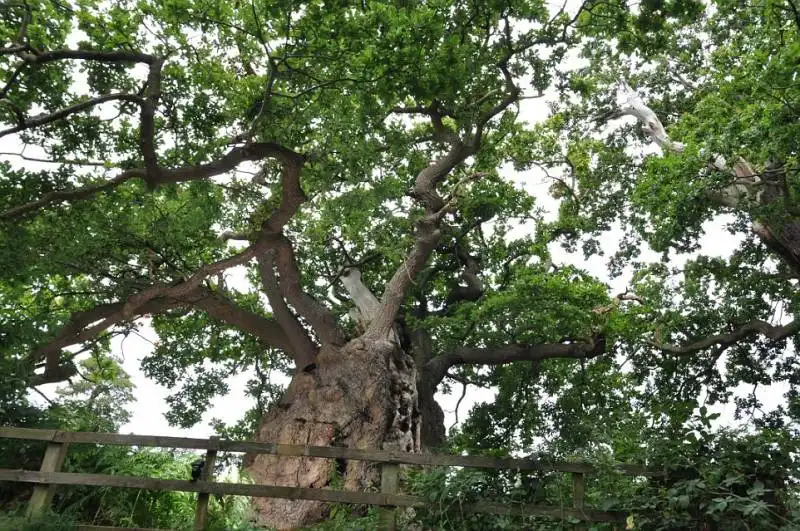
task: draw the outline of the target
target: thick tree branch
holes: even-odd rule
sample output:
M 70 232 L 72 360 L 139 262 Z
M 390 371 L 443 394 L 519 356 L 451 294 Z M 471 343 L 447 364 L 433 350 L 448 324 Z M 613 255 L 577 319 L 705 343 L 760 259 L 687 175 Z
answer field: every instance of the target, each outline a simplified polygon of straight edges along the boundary
M 68 322 L 54 339 L 34 350 L 29 357 L 32 365 L 46 359 L 44 374 L 33 376 L 32 385 L 41 385 L 65 380 L 75 374 L 74 369 L 71 365 L 60 365 L 60 354 L 64 348 L 90 340 L 112 326 L 126 322 L 141 316 L 162 313 L 175 308 L 196 308 L 207 313 L 210 317 L 258 337 L 265 345 L 290 352 L 290 344 L 286 335 L 276 321 L 243 309 L 222 295 L 201 287 L 197 287 L 177 298 L 168 296 L 151 299 L 137 307 L 133 315 L 125 314 L 125 303 L 120 302 L 101 304 L 90 310 L 75 312 Z
M 291 243 L 285 236 L 281 236 L 276 248 L 275 265 L 280 277 L 280 288 L 284 298 L 313 328 L 323 345 L 341 345 L 345 343 L 345 337 L 334 316 L 325 306 L 303 291 L 300 282 L 299 270 L 294 256 L 294 252 Z
M 126 321 L 139 312 L 139 307 L 156 298 L 175 298 L 179 299 L 186 296 L 201 284 L 208 277 L 230 268 L 247 263 L 259 253 L 266 250 L 266 244 L 257 242 L 234 255 L 222 260 L 202 266 L 189 277 L 182 282 L 173 285 L 165 284 L 158 284 L 151 286 L 128 298 L 123 307 L 123 317 Z M 103 326 L 103 321 L 96 326 Z
M 469 143 L 465 144 L 459 136 L 443 124 L 443 112 L 435 100 L 426 113 L 430 118 L 434 132 L 437 138 L 450 146 L 446 154 L 418 173 L 411 195 L 425 208 L 425 215 L 417 222 L 413 248 L 388 283 L 382 296 L 380 308 L 364 336 L 379 339 L 390 337 L 395 317 L 405 297 L 408 288 L 423 268 L 441 238 L 440 224 L 443 217 L 454 208 L 455 199 L 447 202 L 443 200 L 436 188 L 453 169 L 477 152 L 481 144 L 483 128 L 488 121 L 517 100 L 519 93 L 505 64 L 501 64 L 508 92 L 503 100 L 480 118 L 475 134 Z
M 274 251 L 270 251 L 258 258 L 262 287 L 268 298 L 273 314 L 286 335 L 297 369 L 303 369 L 312 365 L 317 353 L 317 349 L 302 326 L 287 305 L 281 292 L 280 286 L 274 270 Z
M 60 355 L 63 348 L 89 340 L 93 338 L 110 326 L 123 321 L 123 311 L 124 303 L 118 302 L 114 303 L 101 304 L 90 310 L 76 312 L 71 316 L 69 321 L 54 339 L 34 350 L 29 356 L 31 365 L 38 363 L 41 359 L 46 359 L 45 372 L 39 380 L 58 381 L 69 377 L 57 379 L 59 374 L 67 372 L 60 365 Z M 142 315 L 153 313 L 160 313 L 175 306 L 175 301 L 159 300 L 152 300 L 138 308 Z M 99 321 L 109 324 L 105 327 L 89 326 Z
M 712 335 L 683 346 L 664 344 L 659 341 L 654 341 L 650 344 L 663 351 L 683 356 L 687 356 L 716 345 L 726 348 L 752 335 L 760 334 L 773 341 L 779 341 L 800 332 L 800 321 L 796 320 L 784 326 L 771 325 L 764 320 L 753 320 L 739 327 L 731 333 Z
M 288 352 L 292 352 L 292 347 L 287 334 L 276 318 L 268 318 L 245 309 L 240 306 L 220 293 L 200 287 L 199 292 L 203 297 L 185 305 L 192 306 L 203 311 L 211 317 L 219 321 L 235 327 L 256 337 L 266 346 L 279 349 Z M 191 301 L 192 297 L 187 297 L 183 300 Z
M 155 56 L 139 52 L 127 50 L 111 51 L 61 49 L 42 52 L 23 52 L 19 53 L 20 57 L 27 62 L 33 64 L 44 64 L 56 61 L 73 59 L 80 60 L 87 60 L 108 63 L 142 63 L 151 65 L 161 60 Z
M 116 177 L 106 182 L 73 189 L 50 192 L 41 198 L 22 205 L 13 207 L 0 214 L 0 219 L 14 218 L 52 203 L 85 199 L 99 192 L 111 190 L 133 178 L 142 178 L 148 181 L 151 187 L 163 184 L 176 183 L 209 178 L 233 170 L 240 162 L 258 160 L 273 156 L 284 164 L 284 173 L 298 176 L 304 160 L 301 155 L 274 143 L 256 143 L 234 148 L 222 157 L 210 163 L 173 169 L 161 169 L 158 177 L 154 179 L 149 176 L 146 169 L 132 169 L 124 171 Z M 284 175 L 283 199 L 286 203 L 286 212 L 291 212 L 290 216 L 281 215 L 271 220 L 271 224 L 283 226 L 294 213 L 289 207 L 300 204 L 306 199 L 299 187 L 299 180 L 294 180 Z
M 122 99 L 140 104 L 141 109 L 139 142 L 146 172 L 145 178 L 151 187 L 157 185 L 160 169 L 158 165 L 155 142 L 155 113 L 161 93 L 161 76 L 164 59 L 147 54 L 131 51 L 70 50 L 66 49 L 43 52 L 33 51 L 28 46 L 28 51 L 20 51 L 18 54 L 27 65 L 39 65 L 61 60 L 86 60 L 109 63 L 142 63 L 148 65 L 147 87 L 144 98 L 132 95 L 112 95 L 117 99 Z M 59 119 L 89 107 L 87 102 L 49 115 Z M 27 128 L 34 127 L 48 122 L 30 124 Z M 20 131 L 9 129 L 0 135 Z M 97 102 L 101 98 L 110 98 L 111 94 L 91 101 Z
M 76 313 L 55 339 L 32 352 L 30 357 L 34 363 L 47 356 L 47 371 L 57 370 L 61 348 L 91 339 L 110 327 L 121 322 L 129 321 L 139 316 L 151 313 L 160 313 L 182 302 L 198 300 L 200 283 L 208 276 L 223 270 L 249 261 L 265 244 L 258 245 L 254 245 L 231 257 L 202 267 L 186 280 L 173 285 L 157 284 L 131 296 L 126 301 L 100 305 L 91 310 Z
M 604 337 L 600 336 L 593 341 L 589 342 L 561 343 L 534 345 L 509 345 L 497 348 L 474 348 L 466 347 L 435 357 L 426 364 L 423 370 L 427 381 L 438 384 L 447 373 L 448 369 L 456 365 L 470 364 L 475 365 L 498 365 L 521 361 L 539 361 L 556 358 L 569 359 L 589 359 L 605 354 L 606 342 Z
M 196 303 L 214 317 L 241 326 L 272 346 L 293 351 L 286 333 L 280 330 L 274 321 L 255 322 L 257 316 L 236 307 L 233 303 L 221 296 L 212 297 L 201 286 L 203 280 L 228 268 L 243 264 L 279 245 L 284 244 L 280 232 L 285 224 L 294 214 L 305 199 L 299 184 L 299 179 L 304 160 L 301 156 L 289 150 L 270 144 L 262 144 L 248 152 L 249 146 L 239 149 L 247 156 L 257 156 L 267 152 L 273 153 L 283 162 L 282 175 L 282 200 L 279 206 L 263 224 L 261 232 L 250 246 L 232 256 L 214 263 L 204 265 L 183 281 L 176 284 L 155 284 L 133 295 L 123 302 L 101 305 L 92 310 L 76 314 L 54 340 L 30 353 L 33 362 L 47 357 L 46 373 L 55 374 L 58 370 L 61 349 L 93 338 L 111 326 L 150 313 L 160 313 L 172 307 Z M 257 331 L 260 325 L 264 331 Z
M 154 59 L 150 64 L 147 80 L 147 86 L 144 99 L 141 106 L 140 129 L 140 137 L 139 142 L 147 175 L 146 180 L 149 186 L 153 188 L 157 185 L 161 170 L 158 164 L 155 142 L 155 113 L 161 93 L 161 76 L 164 59 Z

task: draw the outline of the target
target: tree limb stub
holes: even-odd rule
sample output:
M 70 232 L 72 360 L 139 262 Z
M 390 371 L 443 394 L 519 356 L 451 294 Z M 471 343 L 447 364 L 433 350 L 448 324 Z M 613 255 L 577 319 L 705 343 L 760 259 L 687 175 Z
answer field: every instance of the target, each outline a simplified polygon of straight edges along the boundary
M 374 295 L 363 283 L 361 279 L 361 272 L 359 268 L 351 266 L 345 268 L 341 274 L 340 277 L 342 283 L 356 307 L 358 314 L 358 318 L 361 328 L 365 330 L 379 310 L 380 303 Z

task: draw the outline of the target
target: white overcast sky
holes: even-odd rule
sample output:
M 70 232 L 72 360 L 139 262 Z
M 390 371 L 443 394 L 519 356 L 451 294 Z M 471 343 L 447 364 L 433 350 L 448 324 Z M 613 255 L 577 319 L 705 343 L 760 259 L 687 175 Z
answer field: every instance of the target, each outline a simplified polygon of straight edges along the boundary
M 144 377 L 140 369 L 140 360 L 151 353 L 156 336 L 149 326 L 141 326 L 142 337 L 132 334 L 125 339 L 115 338 L 112 342 L 113 350 L 123 361 L 123 367 L 130 374 L 135 385 L 136 402 L 132 410 L 132 419 L 119 430 L 128 433 L 206 437 L 213 434 L 208 421 L 214 416 L 231 424 L 240 419 L 246 410 L 253 406 L 253 401 L 244 396 L 244 386 L 250 375 L 247 371 L 228 379 L 230 394 L 217 398 L 200 423 L 188 430 L 169 426 L 164 417 L 167 407 L 165 400 L 170 391 Z M 580 254 L 568 254 L 555 244 L 551 246 L 554 262 L 558 264 L 574 264 L 609 284 L 611 295 L 623 291 L 630 279 L 630 272 L 612 280 L 608 277 L 606 260 L 618 247 L 622 232 L 619 228 L 606 234 L 603 244 L 606 256 L 594 256 L 587 260 Z M 543 207 L 552 219 L 557 212 L 558 204 L 547 192 L 550 182 L 538 171 L 517 172 L 504 168 L 503 175 L 536 197 L 538 204 Z M 739 241 L 724 229 L 727 219 L 719 218 L 706 224 L 700 247 L 705 255 L 726 257 Z M 545 98 L 522 101 L 520 118 L 533 124 L 547 116 L 548 109 Z M 477 402 L 491 400 L 494 391 L 471 387 L 461 405 L 459 418 L 463 420 L 471 407 Z M 439 401 L 445 412 L 445 424 L 449 427 L 454 419 L 453 409 L 461 393 L 460 385 L 456 385 L 452 395 L 438 395 Z M 783 393 L 772 389 L 765 389 L 758 395 L 764 403 L 765 411 L 784 401 Z M 227 284 L 232 287 L 245 287 L 244 268 L 240 267 L 227 272 Z M 22 146 L 17 138 L 10 136 L 0 139 L 0 152 L 19 152 Z M 13 157 L 0 155 L 0 160 L 7 160 L 16 166 L 23 165 L 30 170 L 41 166 Z M 533 231 L 532 225 L 521 224 L 513 230 L 513 236 L 521 236 Z M 720 421 L 726 424 L 733 423 L 731 407 L 718 409 L 723 415 Z M 675 266 L 694 255 L 674 257 Z M 55 385 L 40 387 L 45 393 L 52 393 Z M 36 150 L 28 147 L 26 154 L 36 156 Z M 629 117 L 618 121 L 633 120 Z M 36 395 L 30 395 L 37 401 Z

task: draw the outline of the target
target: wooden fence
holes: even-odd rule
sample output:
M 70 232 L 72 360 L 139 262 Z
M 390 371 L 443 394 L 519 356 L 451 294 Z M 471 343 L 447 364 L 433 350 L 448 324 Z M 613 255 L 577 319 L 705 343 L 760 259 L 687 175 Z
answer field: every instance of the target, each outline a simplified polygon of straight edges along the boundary
M 572 474 L 573 490 L 573 507 L 525 504 L 475 503 L 463 507 L 462 511 L 508 515 L 542 516 L 558 519 L 574 519 L 586 522 L 625 522 L 625 515 L 619 512 L 599 511 L 584 507 L 584 476 L 597 471 L 587 463 L 544 461 L 526 459 L 430 454 L 422 454 L 336 447 L 299 446 L 259 442 L 222 440 L 217 438 L 205 439 L 90 432 L 72 432 L 6 427 L 0 427 L 0 437 L 48 442 L 47 448 L 39 471 L 0 469 L 0 481 L 22 482 L 36 484 L 27 509 L 30 518 L 41 516 L 49 507 L 57 485 L 105 486 L 163 491 L 198 492 L 194 529 L 200 531 L 206 528 L 210 494 L 311 500 L 336 503 L 376 505 L 380 507 L 380 521 L 383 529 L 395 530 L 395 507 L 425 507 L 425 498 L 398 493 L 399 464 L 434 466 L 451 466 L 528 471 L 546 471 Z M 213 482 L 213 474 L 217 451 L 368 461 L 381 464 L 381 492 L 359 492 L 322 489 Z M 202 478 L 197 481 L 160 479 L 143 477 L 60 472 L 69 444 L 91 444 L 174 448 L 207 450 Z M 634 476 L 652 476 L 657 474 L 638 465 L 620 464 L 616 467 L 623 474 Z M 83 526 L 82 531 L 110 531 L 123 528 Z

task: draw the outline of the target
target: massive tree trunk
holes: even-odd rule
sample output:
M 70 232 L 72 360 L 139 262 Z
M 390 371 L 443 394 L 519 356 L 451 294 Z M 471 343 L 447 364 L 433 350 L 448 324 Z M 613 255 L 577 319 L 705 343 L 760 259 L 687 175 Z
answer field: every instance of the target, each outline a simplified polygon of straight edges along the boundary
M 285 444 L 397 450 L 411 452 L 419 450 L 421 421 L 418 403 L 415 368 L 412 358 L 386 342 L 354 339 L 341 348 L 326 347 L 318 354 L 315 369 L 296 373 L 282 401 L 274 406 L 263 418 L 258 434 L 258 440 Z M 246 469 L 251 478 L 259 484 L 316 488 L 329 486 L 337 471 L 344 474 L 342 488 L 349 490 L 363 490 L 377 478 L 377 469 L 368 463 L 357 461 L 342 463 L 327 459 L 281 457 L 269 455 L 257 455 L 248 457 Z M 260 524 L 279 529 L 292 529 L 318 521 L 326 516 L 326 504 L 319 502 L 260 498 L 254 500 Z

